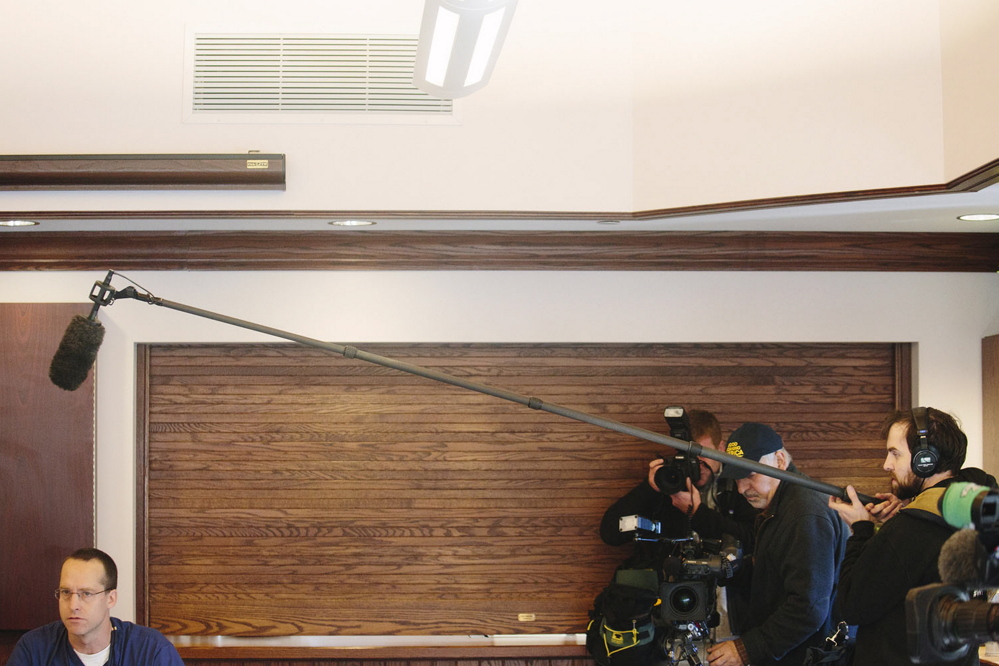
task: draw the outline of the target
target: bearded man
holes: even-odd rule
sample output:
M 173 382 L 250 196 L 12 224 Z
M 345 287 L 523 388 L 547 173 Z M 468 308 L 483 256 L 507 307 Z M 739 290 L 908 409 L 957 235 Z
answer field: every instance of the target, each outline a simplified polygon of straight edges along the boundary
M 890 474 L 893 496 L 879 494 L 880 504 L 862 504 L 852 486 L 847 487 L 850 503 L 831 496 L 828 503 L 852 529 L 840 574 L 838 596 L 842 619 L 857 627 L 853 666 L 888 666 L 913 664 L 907 649 L 905 607 L 906 593 L 913 588 L 940 582 L 937 563 L 941 547 L 954 531 L 940 515 L 939 501 L 947 486 L 958 480 L 994 487 L 997 479 L 976 468 L 962 468 L 966 456 L 967 438 L 952 415 L 936 409 L 920 407 L 910 411 L 895 411 L 887 417 L 882 432 L 887 448 L 884 470 Z M 966 665 L 979 663 L 977 650 L 971 650 L 964 660 L 944 663 Z

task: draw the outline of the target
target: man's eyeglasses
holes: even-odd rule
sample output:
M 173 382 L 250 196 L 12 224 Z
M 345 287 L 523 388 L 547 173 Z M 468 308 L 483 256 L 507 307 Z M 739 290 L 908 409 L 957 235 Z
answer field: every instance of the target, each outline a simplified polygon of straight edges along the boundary
M 62 588 L 60 588 L 55 590 L 54 595 L 57 599 L 68 602 L 70 601 L 74 595 L 78 595 L 82 603 L 88 603 L 94 600 L 99 595 L 110 591 L 110 588 L 99 591 L 89 591 L 85 590 L 81 591 L 74 591 Z

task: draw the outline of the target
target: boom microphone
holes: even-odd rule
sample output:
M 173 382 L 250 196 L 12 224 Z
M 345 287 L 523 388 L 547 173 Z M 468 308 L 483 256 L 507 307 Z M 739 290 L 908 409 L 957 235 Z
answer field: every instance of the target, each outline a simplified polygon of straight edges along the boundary
M 117 292 L 109 285 L 115 272 L 109 270 L 104 282 L 96 282 L 89 298 L 94 303 L 88 318 L 78 315 L 74 316 L 67 328 L 50 365 L 49 376 L 54 385 L 68 391 L 74 391 L 85 381 L 90 370 L 94 364 L 106 330 L 96 318 L 100 307 L 112 303 Z
M 975 588 L 981 586 L 984 568 L 985 550 L 979 540 L 977 531 L 971 529 L 962 529 L 951 535 L 942 545 L 938 558 L 938 568 L 941 580 L 944 584 L 965 586 Z
M 521 395 L 508 390 L 472 381 L 442 372 L 370 353 L 349 345 L 342 345 L 315 339 L 160 298 L 148 293 L 140 292 L 130 286 L 117 292 L 109 285 L 115 272 L 110 270 L 104 282 L 95 283 L 90 296 L 95 306 L 86 325 L 92 329 L 101 326 L 95 322 L 97 309 L 103 305 L 111 305 L 116 299 L 127 298 L 220 322 L 339 354 L 349 359 L 356 359 L 517 403 L 532 409 L 543 411 L 661 444 L 690 454 L 692 458 L 701 456 L 798 485 L 848 501 L 849 497 L 846 490 L 792 471 L 771 466 L 749 459 L 703 447 L 699 443 L 686 441 L 544 401 L 536 397 Z M 84 340 L 84 325 L 74 322 L 70 326 L 53 362 L 54 367 L 58 358 L 64 367 L 50 374 L 54 383 L 68 390 L 77 388 L 93 363 L 104 331 L 88 330 Z M 858 492 L 857 497 L 865 504 L 879 502 L 876 498 Z
M 68 326 L 50 364 L 49 376 L 54 385 L 68 391 L 75 391 L 85 380 L 96 359 L 98 350 L 104 338 L 105 330 L 101 323 L 95 319 L 96 312 L 92 312 L 91 318 L 75 315 Z

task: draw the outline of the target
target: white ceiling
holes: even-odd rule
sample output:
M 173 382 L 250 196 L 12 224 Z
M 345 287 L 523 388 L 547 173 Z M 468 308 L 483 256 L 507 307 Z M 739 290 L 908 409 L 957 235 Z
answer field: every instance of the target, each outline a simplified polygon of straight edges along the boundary
M 992 0 L 967 0 L 958 7 L 939 0 L 817 3 L 775 0 L 756 6 L 733 0 L 694 3 L 662 0 L 637 1 L 618 13 L 596 0 L 521 0 L 495 78 L 465 103 L 461 128 L 191 124 L 182 119 L 184 37 L 193 24 L 233 25 L 231 13 L 193 0 L 146 9 L 126 0 L 100 0 L 88 8 L 89 32 L 79 30 L 78 15 L 54 15 L 42 5 L 18 3 L 0 32 L 0 41 L 25 56 L 0 72 L 4 89 L 21 91 L 0 105 L 5 154 L 239 152 L 255 148 L 289 155 L 288 189 L 284 192 L 0 192 L 0 220 L 38 212 L 38 227 L 0 228 L 0 233 L 209 230 L 317 230 L 350 233 L 327 222 L 376 210 L 401 211 L 365 230 L 684 231 L 999 232 L 999 222 L 961 222 L 957 215 L 999 212 L 999 184 L 980 191 L 853 201 L 598 223 L 599 210 L 628 217 L 649 209 L 680 210 L 759 198 L 779 202 L 823 192 L 895 191 L 941 184 L 999 158 L 999 135 L 993 128 L 992 37 L 983 27 L 999 13 Z M 279 7 L 264 0 L 247 0 L 239 19 L 261 25 L 289 16 L 316 16 L 316 29 L 359 29 L 415 33 L 422 3 L 417 0 L 378 0 L 359 6 L 345 0 L 291 0 Z M 534 219 L 478 219 L 468 211 L 551 211 Z M 115 21 L 127 7 L 140 38 L 124 40 Z M 457 211 L 440 220 L 419 210 Z M 53 211 L 87 211 L 75 219 Z M 102 66 L 79 67 L 86 55 Z M 974 105 L 958 92 L 977 91 Z

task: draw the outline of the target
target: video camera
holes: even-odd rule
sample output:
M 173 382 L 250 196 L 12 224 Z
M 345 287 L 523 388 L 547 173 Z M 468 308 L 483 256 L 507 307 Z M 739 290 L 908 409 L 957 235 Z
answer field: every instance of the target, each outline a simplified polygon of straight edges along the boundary
M 959 481 L 948 486 L 940 501 L 941 513 L 948 524 L 958 529 L 942 546 L 938 562 L 942 583 L 915 588 L 908 592 L 906 600 L 906 625 L 910 658 L 917 663 L 951 661 L 964 657 L 972 647 L 987 641 L 999 639 L 999 607 L 984 598 L 985 589 L 999 586 L 999 490 Z
M 697 654 L 710 638 L 710 629 L 719 625 L 719 616 L 716 610 L 717 584 L 721 581 L 732 577 L 741 566 L 743 557 L 742 545 L 736 538 L 726 534 L 720 540 L 702 539 L 695 533 L 683 538 L 660 538 L 660 523 L 640 516 L 624 516 L 619 521 L 619 531 L 634 532 L 635 541 L 652 541 L 671 547 L 669 555 L 661 559 L 659 602 L 654 608 L 653 623 L 659 629 L 655 638 L 668 665 L 683 663 L 700 664 Z
M 680 491 L 686 490 L 686 479 L 690 479 L 696 484 L 700 478 L 700 462 L 698 458 L 683 451 L 678 451 L 671 459 L 666 460 L 654 475 L 655 485 L 666 495 L 671 495 Z M 664 417 L 669 427 L 671 437 L 687 442 L 691 441 L 691 430 L 688 415 L 682 406 L 667 406 L 664 411 Z

